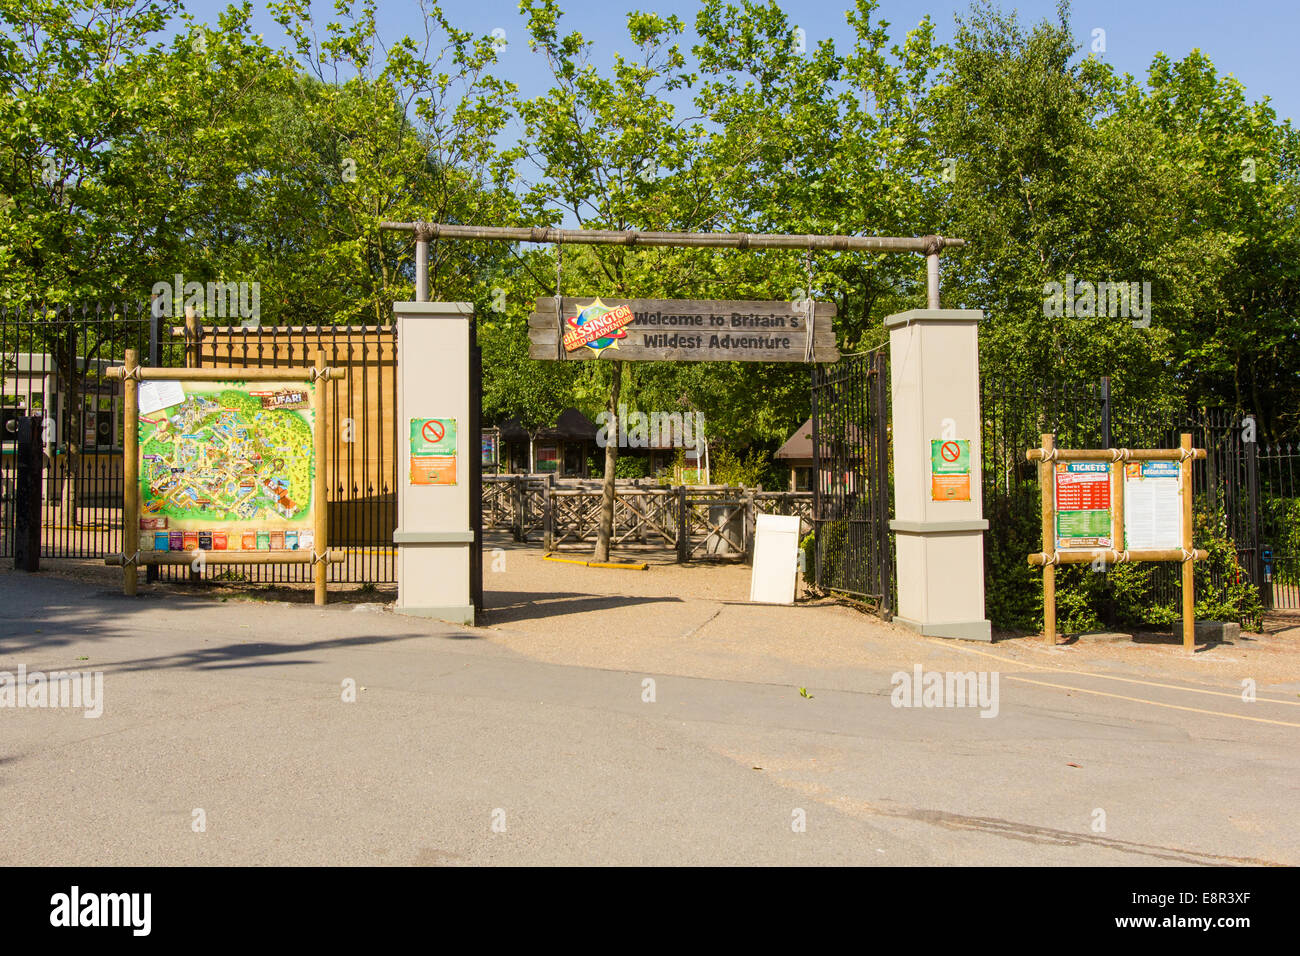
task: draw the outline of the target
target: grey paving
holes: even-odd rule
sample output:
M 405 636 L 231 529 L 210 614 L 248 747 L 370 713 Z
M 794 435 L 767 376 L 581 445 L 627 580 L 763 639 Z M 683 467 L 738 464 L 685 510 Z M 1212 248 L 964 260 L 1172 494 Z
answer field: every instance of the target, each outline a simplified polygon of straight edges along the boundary
M 25 864 L 1020 864 L 1300 863 L 1294 812 L 1300 787 L 1299 707 L 1258 710 L 1275 723 L 1251 723 L 1200 712 L 1228 710 L 1222 701 L 1074 675 L 1078 687 L 1198 708 L 1189 711 L 1044 686 L 1041 674 L 1003 672 L 999 717 L 985 720 L 974 709 L 895 708 L 890 699 L 892 665 L 811 671 L 828 679 L 802 697 L 791 682 L 710 678 L 536 660 L 481 630 L 398 616 L 375 606 L 312 606 L 153 593 L 131 600 L 103 587 L 49 577 L 0 573 L 0 669 L 103 671 L 106 706 L 97 720 L 64 709 L 0 709 L 0 864 Z M 356 703 L 341 700 L 348 678 L 358 686 Z M 655 702 L 642 701 L 645 679 L 655 680 Z M 198 807 L 207 821 L 203 833 L 192 828 Z M 807 820 L 804 833 L 791 828 L 799 810 Z

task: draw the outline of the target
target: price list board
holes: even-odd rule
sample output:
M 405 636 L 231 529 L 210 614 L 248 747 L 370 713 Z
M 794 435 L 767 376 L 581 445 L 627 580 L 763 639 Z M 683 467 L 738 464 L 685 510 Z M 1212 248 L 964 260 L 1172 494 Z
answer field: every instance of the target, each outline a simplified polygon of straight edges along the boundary
M 1111 548 L 1114 540 L 1113 529 L 1111 470 L 1109 464 L 1098 462 L 1058 462 L 1055 466 L 1055 511 L 1056 549 L 1064 550 Z

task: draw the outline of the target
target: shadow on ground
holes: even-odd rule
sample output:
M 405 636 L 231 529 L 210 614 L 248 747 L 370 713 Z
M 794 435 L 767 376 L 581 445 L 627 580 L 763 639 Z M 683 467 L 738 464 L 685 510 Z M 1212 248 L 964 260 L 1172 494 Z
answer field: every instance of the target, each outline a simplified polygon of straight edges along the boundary
M 485 594 L 484 624 L 490 625 L 527 620 L 534 620 L 558 616 L 641 605 L 670 603 L 677 604 L 683 603 L 682 598 L 663 596 L 642 596 L 602 595 L 579 592 L 564 592 L 490 591 Z

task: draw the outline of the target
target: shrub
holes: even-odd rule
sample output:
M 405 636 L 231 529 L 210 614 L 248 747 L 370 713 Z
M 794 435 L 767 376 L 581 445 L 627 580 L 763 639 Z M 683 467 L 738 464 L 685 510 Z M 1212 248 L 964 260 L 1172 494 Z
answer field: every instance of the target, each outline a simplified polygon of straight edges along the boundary
M 802 578 L 806 587 L 815 588 L 815 535 L 811 532 L 801 540 L 800 545 L 803 562 Z
M 739 486 L 753 488 L 763 484 L 769 465 L 766 454 L 760 449 L 752 449 L 742 457 L 724 447 L 720 447 L 715 450 L 711 448 L 710 477 L 712 484 Z
M 615 478 L 643 478 L 648 476 L 648 458 L 630 455 L 626 456 L 620 455 L 615 461 Z

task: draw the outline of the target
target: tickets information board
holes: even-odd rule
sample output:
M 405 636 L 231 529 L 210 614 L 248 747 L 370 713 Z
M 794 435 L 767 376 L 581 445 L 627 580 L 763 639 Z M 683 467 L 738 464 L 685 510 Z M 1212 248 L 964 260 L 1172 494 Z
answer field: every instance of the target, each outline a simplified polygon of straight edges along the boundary
M 1055 467 L 1056 543 L 1057 550 L 1111 548 L 1113 544 L 1113 528 L 1110 466 L 1106 463 L 1088 462 L 1058 462 Z

